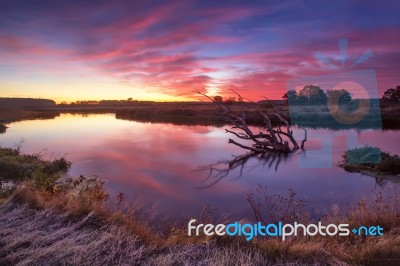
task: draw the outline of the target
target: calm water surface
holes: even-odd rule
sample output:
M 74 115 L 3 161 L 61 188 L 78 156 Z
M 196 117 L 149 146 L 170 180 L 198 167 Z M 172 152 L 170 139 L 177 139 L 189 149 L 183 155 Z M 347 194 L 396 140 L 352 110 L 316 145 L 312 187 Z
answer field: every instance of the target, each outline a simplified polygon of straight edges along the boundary
M 289 188 L 295 190 L 300 198 L 305 199 L 319 211 L 327 210 L 334 204 L 346 205 L 362 198 L 370 198 L 373 190 L 380 191 L 390 191 L 396 188 L 400 189 L 400 183 L 388 182 L 382 187 L 377 185 L 373 178 L 356 174 L 347 173 L 336 165 L 347 146 L 362 144 L 374 145 L 393 153 L 400 153 L 398 142 L 400 131 L 347 130 L 341 131 L 333 131 L 325 129 L 309 130 L 309 140 L 306 144 L 306 151 L 267 161 L 251 159 L 246 163 L 241 177 L 237 168 L 211 186 L 217 178 L 211 177 L 207 179 L 208 171 L 195 171 L 199 167 L 226 160 L 245 153 L 242 149 L 227 143 L 228 136 L 223 129 L 207 126 L 180 126 L 168 124 L 156 124 L 117 120 L 113 114 L 83 116 L 79 115 L 64 114 L 52 120 L 38 120 L 13 123 L 5 134 L 0 135 L 0 145 L 5 146 L 12 146 L 23 141 L 23 151 L 30 153 L 42 152 L 48 158 L 66 155 L 73 163 L 70 176 L 97 175 L 107 181 L 106 187 L 113 198 L 119 192 L 126 193 L 126 203 L 143 210 L 143 215 L 177 218 L 197 216 L 208 203 L 220 213 L 227 213 L 236 218 L 253 218 L 252 213 L 245 196 L 260 184 L 266 186 L 269 191 L 286 195 Z M 301 138 L 302 132 L 294 132 Z

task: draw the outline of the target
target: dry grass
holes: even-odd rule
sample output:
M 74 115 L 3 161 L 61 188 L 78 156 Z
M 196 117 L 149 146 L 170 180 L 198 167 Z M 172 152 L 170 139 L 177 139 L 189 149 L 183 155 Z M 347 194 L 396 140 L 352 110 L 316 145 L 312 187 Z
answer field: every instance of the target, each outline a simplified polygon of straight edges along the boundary
M 268 260 L 268 254 L 261 249 L 247 249 L 239 245 L 221 245 L 215 240 L 199 243 L 190 243 L 183 245 L 162 246 L 146 243 L 139 237 L 117 223 L 105 223 L 94 211 L 79 219 L 71 219 L 68 214 L 64 214 L 48 209 L 35 209 L 28 205 L 16 204 L 11 201 L 0 207 L 0 249 L 0 265 L 58 265 L 62 264 L 75 265 L 219 265 L 301 265 L 301 261 L 293 260 L 289 264 L 286 259 Z M 314 261 L 316 265 L 326 264 Z
M 49 110 L 44 111 L 32 110 L 12 109 L 6 108 L 8 109 L 0 108 L 0 134 L 5 133 L 8 127 L 4 124 L 26 120 L 48 119 L 52 119 L 58 116 L 59 114 L 60 113 Z
M 62 264 L 85 265 L 265 265 L 311 264 L 316 265 L 376 265 L 400 263 L 400 197 L 395 193 L 391 195 L 376 194 L 371 204 L 362 199 L 358 204 L 345 209 L 334 206 L 330 212 L 320 219 L 323 224 L 336 223 L 348 223 L 351 227 L 378 225 L 384 228 L 384 236 L 374 237 L 363 237 L 352 235 L 344 237 L 301 236 L 289 237 L 285 242 L 276 237 L 256 238 L 248 242 L 240 237 L 188 237 L 186 229 L 187 221 L 167 233 L 161 233 L 136 217 L 135 210 L 122 211 L 109 208 L 107 204 L 108 196 L 100 179 L 83 177 L 54 181 L 54 176 L 44 173 L 38 178 L 33 178 L 20 184 L 9 199 L 0 206 L 0 265 L 55 265 Z M 297 198 L 296 193 L 290 190 L 288 196 L 269 194 L 265 187 L 249 193 L 248 199 L 257 219 L 266 223 L 284 220 L 287 224 L 296 221 L 315 223 L 305 211 L 306 202 Z M 197 221 L 210 222 L 209 217 L 200 215 Z M 47 184 L 46 179 L 51 179 L 52 187 Z M 16 156 L 27 156 L 20 154 Z
M 5 124 L 18 121 L 37 119 L 51 119 L 62 113 L 97 114 L 98 113 L 115 113 L 117 119 L 122 119 L 146 122 L 163 123 L 171 123 L 181 125 L 210 125 L 221 126 L 225 124 L 214 117 L 218 112 L 217 107 L 210 103 L 194 102 L 133 102 L 127 106 L 101 106 L 97 105 L 89 106 L 60 106 L 52 108 L 45 108 L 32 110 L 12 109 L 0 109 L 0 123 Z M 288 121 L 291 117 L 294 122 L 300 125 L 310 127 L 315 127 L 338 128 L 337 122 L 333 119 L 326 106 L 291 106 L 289 116 L 289 107 L 285 105 L 265 109 L 271 113 L 278 112 Z M 376 128 L 380 128 L 382 123 L 384 129 L 396 129 L 400 128 L 400 117 L 397 115 L 399 107 L 392 105 L 385 105 L 380 110 L 381 116 L 368 114 L 363 120 L 355 125 L 349 125 L 348 128 L 371 128 L 371 125 Z M 256 110 L 251 110 L 246 105 L 245 110 L 247 119 L 249 125 L 262 125 L 263 123 Z M 232 103 L 230 106 L 234 111 L 241 112 L 242 103 Z M 279 125 L 280 121 L 271 115 L 272 125 Z M 6 128 L 0 126 L 0 133 L 5 131 Z M 340 125 L 339 128 L 346 128 L 346 125 Z
M 395 154 L 391 154 L 387 152 L 381 151 L 378 147 L 365 146 L 347 150 L 343 155 L 343 159 L 338 165 L 349 172 L 356 172 L 375 177 L 378 184 L 383 183 L 385 179 L 391 178 L 396 179 L 400 179 L 400 156 Z
M 329 261 L 334 264 L 379 265 L 383 263 L 395 264 L 400 262 L 400 197 L 396 191 L 390 195 L 385 195 L 380 192 L 375 194 L 372 201 L 361 200 L 355 205 L 342 209 L 337 206 L 333 206 L 331 211 L 318 220 L 313 219 L 304 210 L 304 201 L 296 197 L 293 191 L 289 190 L 288 196 L 269 194 L 265 187 L 260 186 L 256 191 L 249 194 L 248 199 L 257 219 L 266 223 L 272 222 L 277 223 L 274 219 L 283 220 L 287 223 L 300 222 L 305 224 L 322 222 L 323 225 L 347 223 L 350 229 L 362 226 L 375 226 L 379 225 L 384 228 L 384 235 L 371 237 L 350 235 L 345 237 L 336 236 L 292 237 L 285 241 L 274 239 L 257 239 L 258 248 L 265 250 L 272 260 L 283 258 L 290 261 L 295 260 L 310 263 L 314 261 Z
M 124 108 L 120 108 L 116 110 L 116 118 L 130 120 L 148 122 L 159 122 L 172 123 L 180 125 L 214 125 L 221 126 L 227 123 L 219 119 L 220 109 L 215 104 L 209 103 L 194 103 L 166 104 L 159 103 L 147 106 Z M 244 111 L 246 115 L 246 122 L 250 125 L 263 125 L 263 120 L 256 108 L 250 108 L 251 104 L 234 103 L 230 107 L 233 111 L 240 114 L 242 110 L 242 104 L 244 107 Z M 280 125 L 281 121 L 276 116 L 271 116 L 271 123 L 274 125 Z M 280 109 L 276 108 L 277 109 L 268 109 L 269 112 L 280 112 Z M 286 111 L 282 116 L 288 119 Z
M 229 245 L 219 246 L 215 240 L 211 240 L 197 243 L 177 244 L 169 244 L 157 234 L 136 221 L 127 214 L 111 212 L 101 205 L 102 200 L 92 200 L 91 211 L 86 207 L 78 208 L 87 195 L 69 196 L 56 193 L 52 197 L 48 194 L 31 189 L 30 184 L 25 184 L 16 191 L 11 199 L 0 207 L 0 265 L 56 265 L 61 264 L 84 265 L 224 265 L 254 265 L 254 262 L 266 262 L 266 255 L 259 250 L 246 250 L 239 246 Z M 84 194 L 91 194 L 95 191 L 88 191 Z
M 8 123 L 25 120 L 46 119 L 51 119 L 59 115 L 59 113 L 57 112 L 53 112 L 49 110 L 46 111 L 42 110 L 29 110 L 15 109 L 11 109 L 7 108 L 7 109 L 2 108 L 1 110 L 0 108 L 0 122 L 3 123 Z
M 349 223 L 351 228 L 362 225 L 381 225 L 385 229 L 383 237 L 359 237 L 351 235 L 346 237 L 290 237 L 285 242 L 277 238 L 257 238 L 247 243 L 243 238 L 219 237 L 187 237 L 186 227 L 178 228 L 167 234 L 161 234 L 137 219 L 130 211 L 124 213 L 108 208 L 105 203 L 107 197 L 99 182 L 89 179 L 81 178 L 82 182 L 70 182 L 60 183 L 57 190 L 50 192 L 45 189 L 39 189 L 31 182 L 25 183 L 18 188 L 10 199 L 0 207 L 0 264 L 26 265 L 37 264 L 62 264 L 87 265 L 91 264 L 120 265 L 269 265 L 279 264 L 283 265 L 292 264 L 335 265 L 362 264 L 377 265 L 400 262 L 400 200 L 397 194 L 386 197 L 377 193 L 375 200 L 368 205 L 364 200 L 344 211 L 336 207 L 320 221 L 324 223 Z M 288 199 L 297 204 L 299 200 L 292 198 L 290 193 L 288 198 L 283 200 L 284 206 L 288 207 Z
M 9 180 L 18 181 L 34 179 L 40 180 L 43 182 L 51 181 L 50 177 L 57 178 L 57 175 L 63 172 L 67 172 L 72 164 L 63 157 L 57 158 L 52 161 L 44 160 L 40 154 L 25 154 L 21 153 L 21 147 L 11 148 L 6 148 L 0 147 L 0 180 Z

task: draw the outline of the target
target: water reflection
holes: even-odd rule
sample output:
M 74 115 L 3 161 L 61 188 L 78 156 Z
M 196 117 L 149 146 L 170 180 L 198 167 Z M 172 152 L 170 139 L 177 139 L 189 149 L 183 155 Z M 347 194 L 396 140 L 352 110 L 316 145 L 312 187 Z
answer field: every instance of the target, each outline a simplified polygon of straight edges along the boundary
M 393 153 L 399 153 L 399 147 L 394 145 L 400 136 L 399 131 L 378 131 L 368 130 L 357 132 L 350 130 L 339 132 L 323 129 L 309 130 L 309 140 L 306 147 L 306 152 L 300 152 L 284 157 L 243 156 L 243 150 L 227 143 L 227 135 L 222 128 L 215 128 L 208 126 L 180 126 L 165 124 L 141 123 L 115 119 L 114 115 L 90 115 L 86 117 L 63 114 L 53 120 L 26 121 L 12 124 L 5 134 L 0 135 L 0 145 L 11 146 L 23 139 L 23 152 L 43 152 L 48 157 L 66 154 L 67 158 L 73 162 L 70 174 L 75 176 L 84 175 L 96 175 L 107 180 L 106 187 L 113 198 L 121 191 L 125 194 L 128 203 L 142 209 L 144 215 L 151 217 L 158 216 L 176 218 L 197 216 L 207 203 L 222 213 L 229 213 L 236 218 L 251 218 L 253 215 L 246 199 L 247 192 L 262 184 L 275 193 L 286 194 L 289 188 L 321 210 L 329 209 L 334 204 L 346 204 L 357 201 L 362 197 L 370 197 L 372 189 L 389 190 L 400 185 L 389 182 L 384 188 L 377 188 L 374 179 L 358 174 L 347 173 L 336 165 L 348 144 L 348 135 L 356 134 L 358 143 L 374 145 Z M 199 165 L 206 166 L 239 159 L 232 164 L 233 168 L 227 173 L 221 168 L 223 177 L 217 182 L 218 177 L 208 177 L 209 171 L 195 171 Z M 331 152 L 326 154 L 323 136 L 332 135 L 330 142 Z M 311 168 L 301 164 L 308 161 L 315 161 L 327 167 Z
M 273 167 L 275 172 L 276 172 L 283 158 L 284 162 L 289 154 L 275 153 L 259 153 L 251 152 L 236 156 L 230 160 L 222 161 L 205 166 L 201 166 L 197 171 L 205 171 L 209 172 L 208 176 L 202 181 L 203 185 L 198 188 L 202 189 L 209 188 L 217 183 L 223 178 L 227 176 L 232 172 L 239 169 L 239 173 L 236 178 L 239 178 L 243 175 L 246 170 L 246 165 L 250 159 L 257 159 L 259 164 L 255 167 L 260 167 L 260 166 L 269 168 Z

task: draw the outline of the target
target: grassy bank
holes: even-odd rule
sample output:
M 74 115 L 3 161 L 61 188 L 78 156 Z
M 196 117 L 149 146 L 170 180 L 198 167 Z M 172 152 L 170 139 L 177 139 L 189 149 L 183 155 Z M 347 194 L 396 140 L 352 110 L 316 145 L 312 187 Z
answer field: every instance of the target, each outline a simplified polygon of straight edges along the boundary
M 168 102 L 164 103 L 158 102 L 133 103 L 129 106 L 110 106 L 102 107 L 94 105 L 92 106 L 69 106 L 37 109 L 33 110 L 11 109 L 1 109 L 0 116 L 0 133 L 5 131 L 6 127 L 1 125 L 17 121 L 37 119 L 50 119 L 55 117 L 62 113 L 93 114 L 114 113 L 117 119 L 131 120 L 135 121 L 161 123 L 169 123 L 181 125 L 208 125 L 221 126 L 226 123 L 218 118 L 220 111 L 217 106 L 211 103 L 193 102 Z M 309 127 L 341 128 L 369 128 L 400 129 L 400 116 L 397 115 L 400 110 L 397 106 L 389 105 L 381 109 L 380 112 L 370 112 L 361 121 L 356 124 L 347 124 L 338 123 L 332 116 L 326 106 L 292 106 L 290 115 L 288 106 L 265 107 L 263 110 L 267 113 L 278 113 L 287 120 L 292 120 L 293 124 Z M 246 121 L 249 125 L 262 126 L 263 121 L 257 109 L 250 108 L 247 103 L 244 107 L 246 117 Z M 242 110 L 242 103 L 233 103 L 229 105 L 236 113 L 241 114 Z M 271 115 L 271 123 L 275 126 L 281 125 L 281 121 L 276 116 Z
M 118 107 L 113 110 L 109 109 L 94 108 L 72 109 L 56 109 L 62 112 L 75 112 L 79 111 L 86 112 L 90 112 L 94 110 L 101 111 L 107 110 L 116 114 L 116 118 L 120 119 L 147 122 L 155 122 L 170 123 L 182 125 L 225 125 L 218 117 L 220 110 L 214 104 L 208 103 L 184 103 L 153 103 L 145 104 L 135 107 Z M 272 113 L 278 113 L 285 119 L 292 122 L 294 124 L 309 127 L 322 127 L 335 129 L 338 128 L 369 128 L 400 129 L 400 117 L 396 115 L 400 110 L 400 108 L 393 106 L 389 106 L 382 109 L 378 112 L 370 111 L 362 120 L 355 124 L 345 124 L 339 123 L 332 117 L 336 114 L 331 114 L 326 106 L 295 106 L 290 108 L 290 114 L 288 106 L 277 106 L 270 108 L 263 108 L 264 112 L 270 113 L 271 123 L 275 126 L 281 125 L 281 121 Z M 263 121 L 257 109 L 245 105 L 244 108 L 246 118 L 246 122 L 250 125 L 258 126 L 263 125 Z M 239 103 L 233 103 L 229 107 L 237 113 L 241 114 L 243 106 Z
M 51 190 L 55 185 L 60 176 L 68 171 L 71 165 L 72 164 L 63 157 L 57 158 L 53 160 L 44 160 L 40 154 L 24 154 L 20 151 L 20 147 L 12 148 L 6 148 L 0 147 L 0 202 L 5 201 L 12 193 L 15 186 L 24 181 L 33 180 L 38 187 L 42 187 Z
M 192 104 L 194 105 L 170 106 L 152 106 L 136 108 L 121 108 L 116 110 L 116 118 L 121 119 L 148 122 L 159 122 L 189 125 L 222 125 L 227 124 L 218 117 L 221 112 L 219 108 L 212 104 Z M 257 110 L 244 107 L 244 110 L 246 121 L 249 125 L 256 125 L 260 126 L 264 123 L 261 116 Z M 271 123 L 276 126 L 283 124 L 277 117 L 271 115 Z M 242 106 L 238 104 L 231 107 L 234 112 L 241 115 L 242 110 Z M 270 109 L 266 111 L 281 112 L 277 109 Z M 288 120 L 288 114 L 282 116 Z
M 324 237 L 320 236 L 310 237 L 291 237 L 285 241 L 275 238 L 258 238 L 248 242 L 241 238 L 213 237 L 187 237 L 186 227 L 176 228 L 167 234 L 161 234 L 129 214 L 110 209 L 104 206 L 105 196 L 97 186 L 78 192 L 67 192 L 63 189 L 50 193 L 31 188 L 32 184 L 26 183 L 17 189 L 9 200 L 0 207 L 0 264 L 40 264 L 109 265 L 253 265 L 295 264 L 314 265 L 381 265 L 387 263 L 394 265 L 400 261 L 400 231 L 399 198 L 391 198 L 386 201 L 378 196 L 371 205 L 362 201 L 345 212 L 336 208 L 320 220 L 325 224 L 332 223 L 350 223 L 350 227 L 364 225 L 382 225 L 385 229 L 383 237 Z
M 224 125 L 226 123 L 218 118 L 220 110 L 214 103 L 194 102 L 139 102 L 132 103 L 128 106 L 105 107 L 95 106 L 77 106 L 73 107 L 69 106 L 65 107 L 53 108 L 50 110 L 65 113 L 115 113 L 117 119 L 158 123 L 170 123 L 180 125 Z M 262 125 L 263 121 L 257 109 L 253 108 L 249 108 L 251 104 L 243 103 L 231 103 L 229 105 L 235 113 L 241 113 L 243 105 L 248 124 L 253 125 Z M 282 116 L 288 119 L 288 113 L 282 107 L 277 108 L 264 108 L 264 111 L 280 112 Z M 275 126 L 282 123 L 276 116 L 271 116 L 271 121 Z
M 211 103 L 195 102 L 149 102 L 139 103 L 133 103 L 129 106 L 107 107 L 90 106 L 80 107 L 69 107 L 51 109 L 58 112 L 93 113 L 102 113 L 107 112 L 116 114 L 116 118 L 121 119 L 146 122 L 165 123 L 170 123 L 182 125 L 222 125 L 225 123 L 217 118 L 220 111 L 216 105 Z M 308 127 L 343 128 L 369 128 L 400 129 L 400 117 L 396 114 L 400 111 L 400 107 L 393 105 L 384 105 L 378 110 L 379 106 L 373 105 L 370 110 L 362 120 L 355 124 L 347 124 L 339 123 L 332 117 L 336 115 L 331 113 L 326 106 L 291 106 L 289 115 L 289 107 L 286 105 L 278 105 L 274 106 L 264 106 L 263 109 L 265 113 L 278 113 L 284 118 L 295 124 Z M 233 103 L 229 104 L 231 109 L 240 114 L 243 106 L 246 115 L 246 119 L 249 125 L 263 125 L 263 121 L 256 108 L 248 108 L 252 104 Z M 280 125 L 281 121 L 275 116 L 271 114 L 271 123 L 275 126 Z
M 47 109 L 40 110 L 33 110 L 13 109 L 0 109 L 0 123 L 6 124 L 8 123 L 20 121 L 25 120 L 46 119 L 50 119 L 54 118 L 59 115 L 59 113 L 52 110 L 45 110 Z
M 45 161 L 37 155 L 25 155 L 14 149 L 2 148 L 0 169 L 6 166 L 0 175 L 19 184 L 17 188 L 8 192 L 7 199 L 0 207 L 0 264 L 15 265 L 39 264 L 114 265 L 232 265 L 312 264 L 335 265 L 359 264 L 380 265 L 387 263 L 395 264 L 400 261 L 400 199 L 397 194 L 389 195 L 376 194 L 374 200 L 368 204 L 364 199 L 346 209 L 335 205 L 330 212 L 320 217 L 318 221 L 310 219 L 305 202 L 297 198 L 295 192 L 289 191 L 289 196 L 272 194 L 262 186 L 248 194 L 248 200 L 257 220 L 267 223 L 279 220 L 289 223 L 296 221 L 306 223 L 348 223 L 351 227 L 378 225 L 384 227 L 384 236 L 368 237 L 351 235 L 344 237 L 301 236 L 291 237 L 284 241 L 274 237 L 263 238 L 259 237 L 247 242 L 242 237 L 187 237 L 187 221 L 183 221 L 162 233 L 138 218 L 133 209 L 123 212 L 117 207 L 111 208 L 107 203 L 109 196 L 104 189 L 101 180 L 91 178 L 58 179 L 60 171 L 66 171 L 65 163 L 57 163 L 60 159 Z M 25 167 L 25 173 L 13 178 L 11 167 Z M 213 223 L 210 217 L 199 215 L 197 223 Z
M 355 172 L 375 177 L 379 181 L 383 181 L 389 179 L 399 182 L 400 180 L 400 155 L 395 155 L 382 151 L 378 148 L 369 146 L 365 146 L 349 150 L 344 153 L 342 162 L 339 163 L 339 166 L 343 168 L 349 172 Z
M 5 126 L 5 125 L 0 123 L 0 134 L 6 132 L 7 126 Z
M 14 122 L 22 121 L 26 120 L 47 119 L 52 119 L 60 115 L 59 114 L 59 113 L 55 111 L 51 110 L 34 110 L 12 109 L 8 109 L 0 108 L 0 134 L 5 132 L 7 128 L 7 124 Z
M 188 102 L 180 103 L 153 103 L 139 104 L 138 106 L 122 107 L 99 107 L 95 106 L 89 107 L 69 107 L 47 108 L 34 110 L 6 109 L 0 113 L 0 125 L 24 120 L 43 119 L 49 119 L 54 118 L 62 113 L 85 114 L 95 114 L 114 113 L 117 119 L 130 120 L 134 121 L 158 123 L 170 123 L 178 125 L 204 125 L 221 126 L 227 123 L 218 118 L 220 111 L 214 104 L 197 102 L 192 103 Z M 246 118 L 249 125 L 263 125 L 262 119 L 257 110 L 245 110 Z M 271 116 L 271 124 L 280 126 L 281 122 L 276 116 Z M 270 109 L 270 111 L 280 112 L 284 118 L 289 119 L 288 115 L 280 109 Z M 242 110 L 241 105 L 230 106 L 239 114 Z M 2 132 L 0 127 L 0 133 L 5 133 L 6 126 Z
M 0 180 L 9 180 L 17 182 L 21 181 L 44 178 L 58 178 L 59 173 L 67 172 L 71 165 L 64 157 L 58 158 L 51 161 L 45 160 L 42 158 L 40 154 L 24 154 L 21 152 L 19 147 L 15 148 L 0 148 Z

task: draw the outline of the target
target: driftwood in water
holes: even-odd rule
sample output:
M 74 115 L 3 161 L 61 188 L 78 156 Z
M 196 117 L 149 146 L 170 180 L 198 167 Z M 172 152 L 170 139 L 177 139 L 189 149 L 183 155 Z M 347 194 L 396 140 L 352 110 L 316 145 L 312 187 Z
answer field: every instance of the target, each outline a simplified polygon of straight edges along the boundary
M 251 102 L 244 102 L 242 97 L 238 93 L 234 92 L 238 97 L 242 107 L 241 114 L 235 113 L 231 108 L 231 107 L 220 101 L 216 101 L 211 97 L 198 91 L 197 92 L 210 100 L 219 107 L 220 111 L 218 118 L 233 125 L 231 129 L 225 129 L 226 132 L 231 134 L 242 140 L 243 140 L 252 144 L 246 144 L 240 143 L 233 139 L 229 139 L 229 142 L 244 149 L 252 151 L 254 153 L 265 153 L 269 152 L 290 153 L 300 148 L 304 149 L 304 144 L 307 140 L 307 131 L 303 128 L 305 134 L 300 146 L 294 138 L 289 122 L 282 117 L 279 113 L 266 114 L 257 103 Z M 258 111 L 265 126 L 265 130 L 255 134 L 249 127 L 246 122 L 246 118 L 244 110 L 245 105 L 248 108 L 257 108 Z M 281 127 L 273 128 L 269 116 L 275 116 L 285 125 L 283 131 Z

